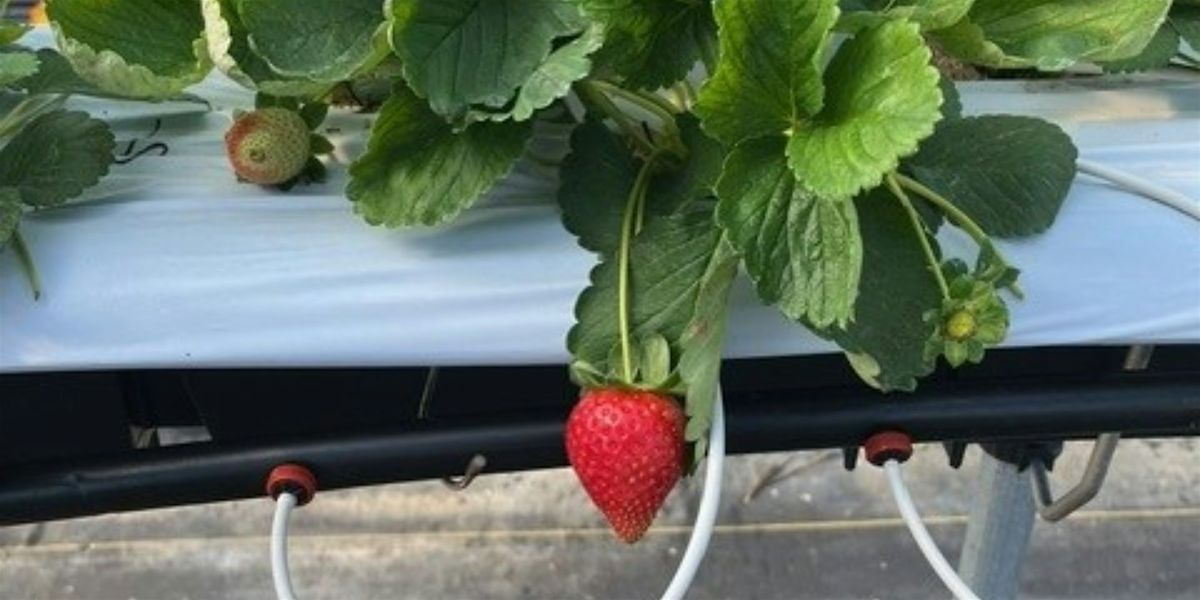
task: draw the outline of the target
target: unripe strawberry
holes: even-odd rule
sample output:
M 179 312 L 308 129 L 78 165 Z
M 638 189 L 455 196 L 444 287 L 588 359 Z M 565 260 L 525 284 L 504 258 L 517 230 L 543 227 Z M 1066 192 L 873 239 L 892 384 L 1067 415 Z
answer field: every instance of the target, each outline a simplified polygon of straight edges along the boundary
M 629 544 L 638 540 L 649 527 L 662 504 L 683 473 L 685 416 L 673 398 L 651 392 L 613 388 L 587 390 L 568 418 L 566 433 L 566 448 L 569 460 L 588 495 L 606 517 L 619 538 Z
M 226 151 L 233 169 L 241 181 L 262 185 L 275 185 L 284 183 L 300 175 L 308 162 L 311 154 L 310 132 L 305 122 L 297 112 L 283 108 L 270 107 L 239 115 L 225 135 Z

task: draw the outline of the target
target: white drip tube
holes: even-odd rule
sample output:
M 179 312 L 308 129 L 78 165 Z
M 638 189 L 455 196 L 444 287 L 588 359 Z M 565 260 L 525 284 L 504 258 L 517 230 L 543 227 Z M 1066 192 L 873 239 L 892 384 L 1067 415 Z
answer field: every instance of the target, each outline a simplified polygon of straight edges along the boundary
M 1079 159 L 1075 162 L 1078 171 L 1110 182 L 1139 195 L 1174 209 L 1190 217 L 1195 220 L 1200 221 L 1200 202 L 1172 189 L 1157 184 L 1124 171 L 1112 168 L 1090 160 Z
M 662 596 L 662 600 L 681 600 L 691 585 L 708 548 L 715 526 L 719 505 L 725 457 L 725 430 L 722 393 L 718 388 L 710 431 L 708 453 L 704 484 L 699 507 L 689 541 L 679 565 L 668 587 Z
M 297 600 L 292 587 L 287 553 L 288 521 L 291 513 L 297 504 L 297 497 L 290 492 L 285 491 L 278 496 L 274 515 L 271 538 L 271 557 L 273 582 L 276 595 L 279 600 Z
M 981 600 L 959 576 L 940 551 L 921 520 L 903 479 L 900 463 L 893 459 L 889 459 L 883 465 L 893 495 L 900 513 L 923 554 L 938 576 L 958 600 Z

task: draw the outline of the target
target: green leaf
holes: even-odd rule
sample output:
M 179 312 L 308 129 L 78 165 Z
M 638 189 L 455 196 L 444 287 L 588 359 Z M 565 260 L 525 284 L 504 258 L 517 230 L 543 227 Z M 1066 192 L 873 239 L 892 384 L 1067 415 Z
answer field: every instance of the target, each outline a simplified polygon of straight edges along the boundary
M 115 97 L 115 95 L 102 91 L 93 84 L 79 77 L 67 59 L 53 49 L 40 49 L 36 53 L 39 66 L 36 72 L 18 82 L 14 83 L 13 87 L 21 88 L 31 94 L 83 94 Z
M 1163 21 L 1171 4 L 1170 0 L 976 0 L 966 18 L 951 27 L 936 32 L 936 36 L 946 50 L 967 61 L 993 67 L 1035 67 L 1045 70 L 1059 70 L 1081 61 L 1112 61 L 1130 58 L 1140 53 L 1149 42 Z
M 716 198 L 716 184 L 727 155 L 725 146 L 704 134 L 698 120 L 688 112 L 677 117 L 676 122 L 681 134 L 681 140 L 688 151 L 687 160 L 679 171 L 671 177 L 660 177 L 651 182 L 650 196 L 663 211 L 672 211 L 692 199 L 709 198 Z
M 201 0 L 202 13 L 205 21 L 205 31 L 210 57 L 219 70 L 243 85 L 275 96 L 313 96 L 326 89 L 329 85 L 301 78 L 289 78 L 277 72 L 261 57 L 250 48 L 249 33 L 238 11 L 239 0 Z
M 23 211 L 19 192 L 13 187 L 0 187 L 0 250 L 6 247 L 16 233 Z
M 604 255 L 614 255 L 619 244 L 621 216 L 640 164 L 630 154 L 622 138 L 594 119 L 589 119 L 574 129 L 571 138 L 570 150 L 559 171 L 560 184 L 558 195 L 564 225 L 585 249 Z M 684 115 L 677 120 L 682 139 L 689 149 L 688 161 L 674 174 L 655 178 L 651 183 L 644 206 L 647 215 L 666 215 L 674 212 L 687 202 L 714 196 L 713 188 L 724 157 L 724 147 L 702 133 L 694 116 Z
M 707 269 L 701 278 L 691 319 L 678 343 L 681 352 L 678 369 L 686 387 L 686 412 L 689 420 L 684 432 L 687 440 L 693 442 L 694 454 L 691 462 L 693 470 L 702 460 L 707 452 L 708 431 L 711 425 L 714 404 L 718 393 L 723 344 L 727 319 L 729 294 L 738 269 L 738 256 L 723 235 L 708 261 Z
M 861 288 L 870 292 L 859 295 L 855 304 L 855 319 L 843 329 L 828 329 L 819 333 L 831 338 L 846 352 L 852 366 L 868 384 L 885 391 L 916 389 L 916 379 L 931 372 L 935 364 L 922 354 L 926 343 L 934 333 L 934 324 L 924 321 L 925 312 L 941 307 L 941 296 L 935 279 L 930 271 L 918 238 L 899 202 L 883 188 L 878 188 L 855 199 L 864 249 Z M 936 249 L 936 240 L 930 240 Z
M 641 339 L 657 333 L 676 345 L 691 321 L 701 282 L 720 237 L 720 233 L 713 223 L 710 203 L 706 205 L 692 205 L 676 214 L 648 218 L 633 243 L 630 256 L 630 283 L 631 295 L 630 324 L 632 336 Z M 618 262 L 606 259 L 591 272 L 591 285 L 580 295 L 575 311 L 577 322 L 568 335 L 568 348 L 574 357 L 610 372 L 610 351 L 619 340 L 617 300 L 618 284 Z
M 716 20 L 720 29 L 720 59 L 715 73 L 702 89 L 695 112 L 701 117 L 706 133 L 730 146 L 746 138 L 780 133 L 822 110 L 825 91 L 820 74 L 822 54 L 837 16 L 836 0 L 784 0 L 773 2 L 758 0 L 721 0 L 715 4 Z
M 39 65 L 38 57 L 32 52 L 20 51 L 16 52 L 6 52 L 0 53 L 0 85 L 8 85 L 30 76 L 37 72 Z
M 583 248 L 604 255 L 614 255 L 619 244 L 622 212 L 637 174 L 638 165 L 628 151 L 621 138 L 609 130 L 598 120 L 590 118 L 572 131 L 569 153 L 564 159 L 560 168 L 560 186 L 557 195 L 565 228 L 578 238 L 578 242 Z
M 721 62 L 713 79 L 703 88 L 696 108 L 707 132 L 730 145 L 748 137 L 779 134 L 791 136 L 786 150 L 791 168 L 807 190 L 818 196 L 847 200 L 860 190 L 878 185 L 883 174 L 895 168 L 900 158 L 915 151 L 920 140 L 929 135 L 940 116 L 939 73 L 929 64 L 930 54 L 916 25 L 894 20 L 864 31 L 842 45 L 821 78 L 817 67 L 836 11 L 831 2 L 791 0 L 786 12 L 771 4 L 746 0 L 731 0 L 717 4 L 717 19 L 721 26 Z
M 838 22 L 838 29 L 851 32 L 881 24 L 888 20 L 905 19 L 918 23 L 923 30 L 935 30 L 953 25 L 966 16 L 974 0 L 842 0 L 840 4 L 843 12 Z
M 1002 237 L 1026 236 L 1044 231 L 1052 224 L 1074 179 L 1077 152 L 1070 138 L 1057 126 L 1036 118 L 1008 115 L 994 115 L 947 121 L 921 146 L 921 151 L 904 165 L 913 176 L 963 210 L 990 235 Z
M 470 206 L 475 200 L 509 172 L 523 152 L 531 134 L 531 122 L 478 123 L 458 134 L 409 90 L 401 86 L 383 106 L 373 127 L 366 152 L 349 169 L 350 179 L 345 193 L 369 223 L 391 226 L 437 225 L 448 221 Z
M 1184 6 L 1177 2 L 1170 14 L 1169 22 L 1181 37 L 1193 50 L 1200 51 L 1200 5 Z
M 203 33 L 204 23 L 198 0 L 59 0 L 48 4 L 47 13 L 57 33 L 60 49 L 81 77 L 107 92 L 119 96 L 154 99 L 168 98 L 177 95 L 186 87 L 202 80 L 211 66 Z
M 1120 60 L 1098 63 L 1107 73 L 1122 73 L 1142 71 L 1167 67 L 1179 51 L 1180 37 L 1173 26 L 1169 22 L 1160 27 L 1146 47 L 1138 54 L 1132 57 Z
M 247 33 L 250 48 L 275 71 L 285 76 L 325 82 L 335 82 L 349 78 L 375 54 L 373 35 L 385 21 L 380 0 L 339 0 L 335 2 L 297 2 L 293 0 L 238 0 L 238 14 Z
M 96 183 L 106 174 L 113 159 L 114 140 L 112 132 L 104 122 L 90 118 L 83 112 L 57 111 L 41 115 L 34 119 L 0 150 L 0 185 L 16 187 L 24 203 L 37 207 L 48 207 L 62 204 Z
M 791 319 L 805 319 L 820 327 L 836 324 L 842 327 L 851 320 L 859 284 L 862 256 L 862 247 L 853 203 L 843 200 L 816 197 L 802 190 L 787 166 L 782 151 L 786 140 L 781 137 L 766 137 L 742 142 L 730 153 L 717 186 L 719 199 L 718 220 L 743 258 L 760 297 L 767 303 L 775 304 Z
M 514 100 L 504 108 L 499 110 L 484 109 L 471 111 L 468 121 L 485 120 L 501 121 L 510 119 L 520 121 L 530 119 L 536 111 L 546 107 L 569 92 L 572 83 L 587 76 L 593 66 L 590 55 L 600 48 L 603 41 L 602 29 L 594 26 L 587 29 L 584 33 L 553 51 L 520 88 Z
M 826 107 L 812 119 L 795 123 L 787 149 L 789 164 L 804 187 L 818 196 L 848 199 L 860 191 L 877 186 L 885 173 L 895 169 L 901 158 L 916 151 L 920 140 L 930 135 L 941 116 L 939 108 L 942 101 L 937 70 L 929 64 L 931 54 L 916 26 L 910 23 L 895 21 L 860 33 L 840 47 L 825 72 Z
M 709 54 L 716 43 L 716 26 L 712 12 L 712 3 L 708 0 L 681 1 L 677 0 L 576 0 L 586 14 L 603 25 L 607 41 L 595 60 L 601 68 L 620 77 L 628 88 L 655 89 L 668 86 L 683 79 L 695 64 Z
M 0 126 L 0 138 L 7 138 L 13 136 L 37 116 L 62 109 L 66 103 L 67 97 L 60 95 L 54 95 L 11 93 L 0 92 Z
M 508 105 L 517 93 L 549 58 L 557 39 L 579 35 L 587 26 L 577 11 L 567 0 L 411 0 L 392 3 L 391 45 L 404 63 L 405 78 L 416 93 L 427 99 L 435 112 L 456 119 L 473 107 L 500 109 Z

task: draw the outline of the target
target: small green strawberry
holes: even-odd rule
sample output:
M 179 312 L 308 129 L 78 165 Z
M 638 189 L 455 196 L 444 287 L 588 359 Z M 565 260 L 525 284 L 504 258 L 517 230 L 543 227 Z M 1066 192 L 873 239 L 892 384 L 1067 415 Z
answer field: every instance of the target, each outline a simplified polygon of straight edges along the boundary
M 280 185 L 297 178 L 304 172 L 309 163 L 312 153 L 311 136 L 309 127 L 299 113 L 285 108 L 269 107 L 237 115 L 232 126 L 225 135 L 226 151 L 234 171 L 241 181 L 262 185 Z
M 943 272 L 949 283 L 949 297 L 945 299 L 940 307 L 927 311 L 923 318 L 934 326 L 934 334 L 926 343 L 924 350 L 927 359 L 932 360 L 943 355 L 951 366 L 958 367 L 966 362 L 979 363 L 983 358 L 986 349 L 1002 342 L 1006 336 L 1008 325 L 1008 310 L 992 283 L 968 272 L 965 264 L 958 260 L 950 260 L 943 265 Z
M 649 527 L 662 504 L 683 473 L 686 419 L 677 402 L 669 396 L 642 390 L 619 388 L 587 389 L 568 418 L 565 440 L 569 460 L 586 492 L 605 516 L 619 538 L 628 543 L 636 542 Z

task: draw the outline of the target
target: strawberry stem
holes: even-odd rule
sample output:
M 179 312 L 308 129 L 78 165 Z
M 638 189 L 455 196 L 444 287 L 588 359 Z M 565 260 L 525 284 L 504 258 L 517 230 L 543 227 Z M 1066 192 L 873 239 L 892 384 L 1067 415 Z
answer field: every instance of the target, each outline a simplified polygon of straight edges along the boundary
M 936 280 L 943 300 L 948 300 L 950 296 L 948 284 L 941 268 L 940 262 L 937 258 L 928 239 L 928 233 L 924 224 L 908 196 L 892 174 L 888 174 L 885 179 L 889 189 L 902 205 L 906 212 L 924 253 L 929 268 L 933 273 Z
M 631 189 L 622 216 L 620 243 L 618 249 L 618 321 L 621 351 L 623 378 L 627 384 L 633 384 L 632 350 L 630 324 L 630 257 L 632 241 L 639 227 L 638 219 L 642 212 L 646 193 L 655 162 L 660 154 L 656 150 L 642 165 Z
M 620 112 L 609 97 L 616 98 L 633 105 L 654 116 L 661 123 L 665 137 L 660 144 L 653 144 L 656 150 L 666 150 L 681 157 L 686 156 L 686 147 L 682 140 L 682 134 L 675 119 L 675 114 L 679 109 L 657 94 L 631 91 L 602 80 L 589 80 L 584 83 L 593 91 Z
M 946 198 L 914 179 L 897 172 L 888 177 L 899 187 L 903 187 L 915 193 L 937 207 L 958 227 L 969 235 L 980 248 L 984 248 L 993 252 L 1003 265 L 1009 265 L 1008 261 L 995 246 L 990 237 L 972 218 Z M 1018 299 L 1024 296 L 1023 290 L 1015 282 L 1007 286 Z
M 622 111 L 597 87 L 593 81 L 586 80 L 576 85 L 580 96 L 601 113 L 612 119 L 627 137 L 646 155 L 652 154 L 655 150 L 655 146 L 631 118 Z
M 35 301 L 39 299 L 41 294 L 41 285 L 40 276 L 30 250 L 26 242 L 19 229 L 14 231 L 12 239 L 13 248 L 19 263 L 26 277 Z

